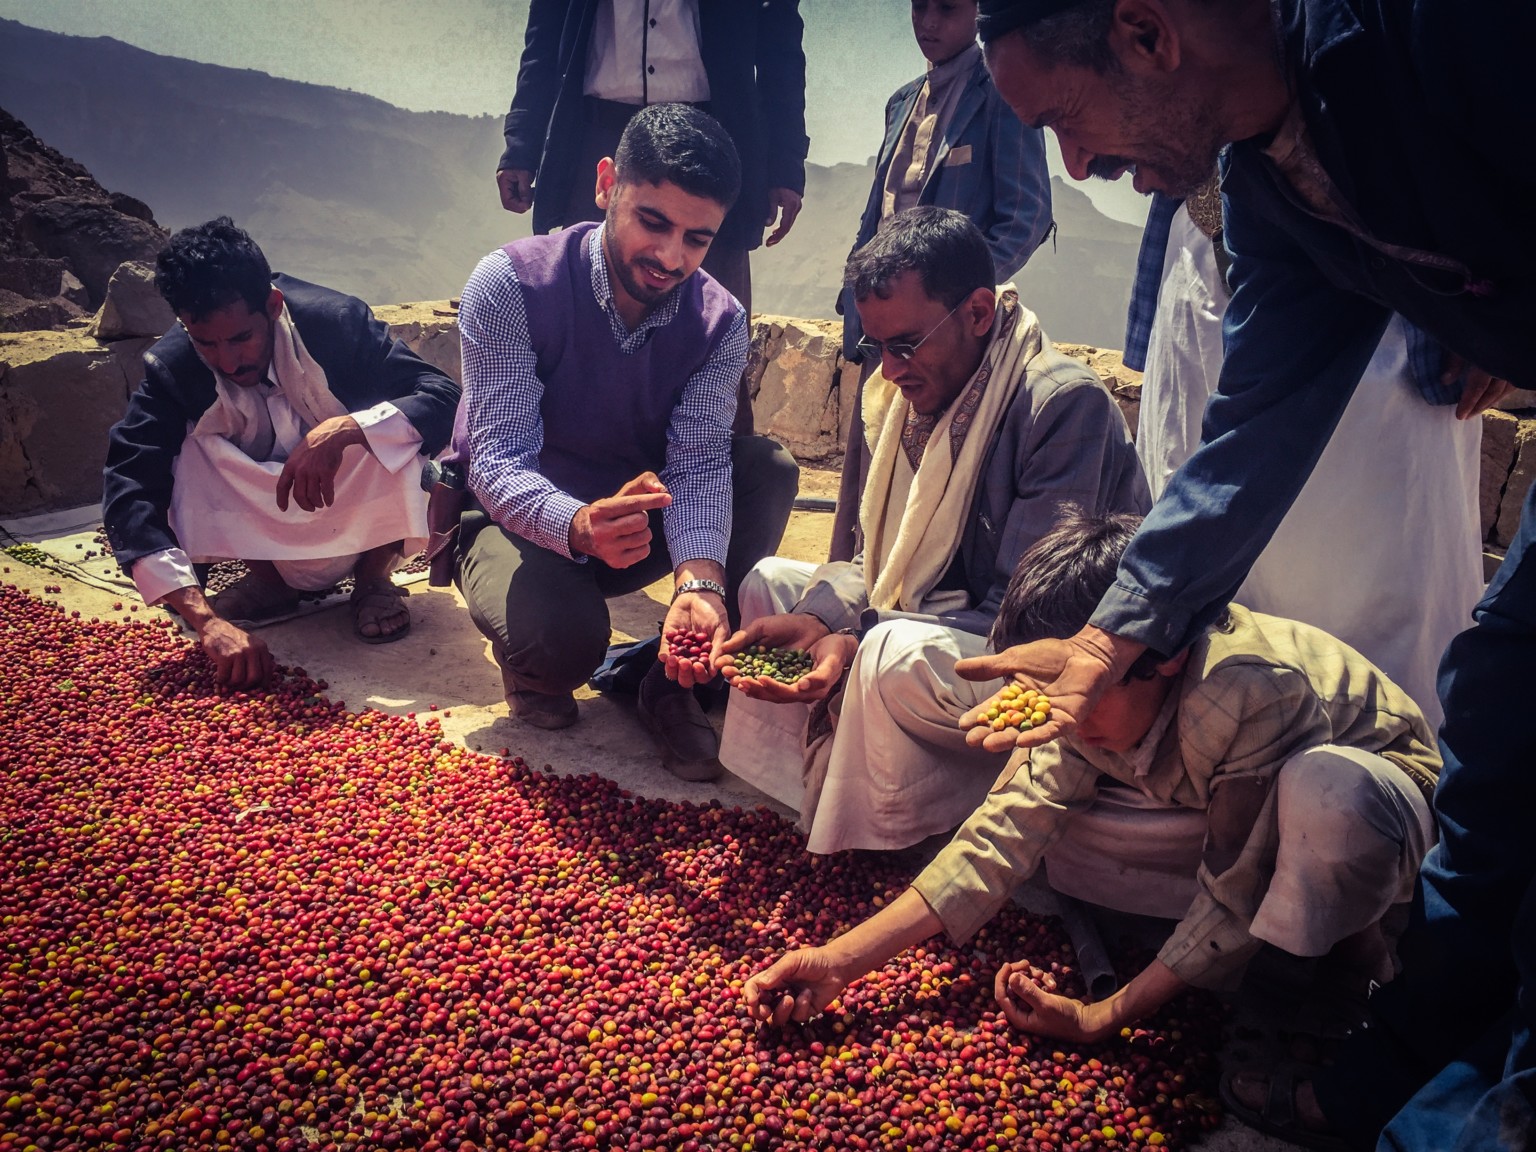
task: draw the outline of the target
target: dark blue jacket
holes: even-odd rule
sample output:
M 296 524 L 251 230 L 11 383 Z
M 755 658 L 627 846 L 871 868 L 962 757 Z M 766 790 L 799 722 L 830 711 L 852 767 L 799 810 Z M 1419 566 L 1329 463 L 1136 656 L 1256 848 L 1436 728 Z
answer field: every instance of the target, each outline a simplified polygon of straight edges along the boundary
M 179 323 L 144 353 L 145 379 L 130 399 L 124 417 L 111 431 L 104 474 L 103 523 L 116 558 L 126 571 L 139 557 L 178 546 L 167 521 L 173 482 L 172 466 L 189 429 L 216 400 L 215 376 L 197 355 L 188 333 Z M 272 281 L 281 291 L 306 348 L 325 371 L 329 388 L 350 413 L 387 401 L 392 402 L 422 435 L 422 453 L 433 455 L 448 443 L 461 388 L 394 338 L 362 300 L 278 273 Z
M 735 143 L 742 166 L 742 191 L 716 238 L 721 243 L 750 250 L 759 247 L 769 210 L 768 190 L 783 186 L 803 195 L 809 142 L 804 125 L 805 62 L 801 43 L 803 28 L 796 0 L 705 0 L 699 5 L 701 54 L 710 88 L 709 110 Z M 497 167 L 535 172 L 532 230 L 541 234 L 571 222 L 561 217 L 569 200 L 583 121 L 583 87 L 588 49 L 598 0 L 531 0 L 514 97 L 504 121 L 505 150 Z
M 1536 119 L 1524 69 L 1536 16 L 1521 0 L 1467 4 L 1460 0 L 1274 0 L 1285 55 L 1318 157 L 1376 245 L 1311 215 L 1254 139 L 1231 146 L 1222 173 L 1233 295 L 1225 320 L 1226 356 L 1218 390 L 1207 409 L 1201 447 L 1172 481 L 1123 559 L 1117 579 L 1092 623 L 1166 653 L 1178 651 L 1213 620 L 1240 584 L 1295 498 L 1331 435 L 1394 310 L 1469 361 L 1524 388 L 1536 383 L 1530 336 L 1536 305 L 1536 153 L 1531 146 Z M 1413 525 L 1344 525 L 1350 531 L 1413 531 Z M 1436 259 L 1460 270 L 1433 271 Z
M 1052 206 L 1043 131 L 1022 125 L 998 93 L 980 59 L 960 95 L 931 172 L 919 196 L 919 203 L 957 210 L 968 216 L 984 234 L 994 261 L 996 282 L 1006 283 L 1040 246 L 1052 227 Z M 885 109 L 885 133 L 877 159 L 874 179 L 852 251 L 871 240 L 880 225 L 885 183 L 894 152 L 926 78 L 921 76 L 895 91 Z M 851 291 L 844 288 L 837 308 L 844 318 L 844 355 L 856 360 L 855 346 L 863 334 Z

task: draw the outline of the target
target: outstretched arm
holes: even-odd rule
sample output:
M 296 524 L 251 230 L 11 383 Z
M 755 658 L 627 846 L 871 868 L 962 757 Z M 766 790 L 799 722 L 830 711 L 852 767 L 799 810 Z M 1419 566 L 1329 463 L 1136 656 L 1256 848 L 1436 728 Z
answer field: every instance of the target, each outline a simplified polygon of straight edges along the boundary
M 781 1026 L 791 1021 L 805 1022 L 825 1009 L 851 981 L 881 966 L 897 954 L 943 930 L 937 916 L 915 889 L 910 888 L 873 916 L 821 947 L 792 951 L 746 982 L 741 995 L 754 1018 Z

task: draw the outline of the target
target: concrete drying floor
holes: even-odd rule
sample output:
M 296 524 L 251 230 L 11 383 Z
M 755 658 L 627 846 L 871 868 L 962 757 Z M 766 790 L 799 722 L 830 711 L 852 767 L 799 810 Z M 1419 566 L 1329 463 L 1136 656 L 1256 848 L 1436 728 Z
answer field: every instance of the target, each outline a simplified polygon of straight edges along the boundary
M 436 715 L 446 737 L 473 749 L 497 752 L 506 747 L 533 766 L 548 766 L 563 774 L 599 773 L 635 794 L 671 800 L 768 808 L 793 821 L 795 813 L 728 773 L 712 784 L 689 784 L 666 773 L 629 699 L 612 699 L 583 688 L 579 693 L 581 721 L 562 732 L 547 732 L 510 720 L 488 644 L 471 622 L 456 589 L 431 589 L 422 577 L 410 584 L 411 633 L 399 642 L 371 647 L 354 638 L 344 598 L 304 608 L 298 616 L 262 627 L 260 633 L 280 663 L 299 666 L 329 684 L 328 695 L 354 709 L 369 707 L 397 714 Z M 161 613 L 140 605 L 133 586 L 110 559 L 98 555 L 99 509 L 84 509 L 0 523 L 0 545 L 30 544 L 49 555 L 45 567 L 32 567 L 14 558 L 0 557 L 8 571 L 0 579 L 41 595 L 43 583 L 61 585 L 62 592 L 50 598 L 86 617 L 127 620 Z M 671 582 L 664 580 L 638 593 L 609 602 L 616 640 L 652 635 L 665 613 Z M 827 513 L 795 512 L 780 550 L 782 555 L 818 562 L 826 558 L 832 518 Z M 1214 1152 L 1280 1152 L 1293 1146 L 1257 1133 L 1229 1117 L 1201 1146 Z M 839 478 L 835 472 L 803 468 L 801 496 L 835 497 Z M 1031 888 L 1023 902 L 1038 911 L 1049 911 L 1050 892 Z M 711 715 L 718 729 L 723 711 Z

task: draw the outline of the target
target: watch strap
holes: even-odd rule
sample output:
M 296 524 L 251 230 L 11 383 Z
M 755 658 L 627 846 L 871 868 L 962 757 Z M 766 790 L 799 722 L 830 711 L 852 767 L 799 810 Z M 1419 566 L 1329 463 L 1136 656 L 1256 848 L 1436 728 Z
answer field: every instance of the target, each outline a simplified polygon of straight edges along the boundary
M 718 596 L 723 600 L 726 594 L 726 588 L 717 581 L 705 578 L 689 579 L 676 587 L 672 596 L 673 601 L 684 594 L 702 592 L 709 592 Z

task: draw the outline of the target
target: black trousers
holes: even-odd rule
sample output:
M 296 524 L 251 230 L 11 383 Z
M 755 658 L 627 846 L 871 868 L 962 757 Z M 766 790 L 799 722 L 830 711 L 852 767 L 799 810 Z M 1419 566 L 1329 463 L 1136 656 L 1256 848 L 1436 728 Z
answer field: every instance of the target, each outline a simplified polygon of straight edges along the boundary
M 676 565 L 668 554 L 659 512 L 652 512 L 652 551 L 643 561 L 625 569 L 614 569 L 592 557 L 580 564 L 501 528 L 475 503 L 461 517 L 457 582 L 477 627 L 493 643 L 513 681 L 526 691 L 566 693 L 582 685 L 603 660 L 612 633 L 606 599 L 635 592 L 671 572 Z M 741 581 L 757 562 L 774 553 L 781 541 L 798 488 L 798 466 L 786 449 L 767 437 L 736 437 L 732 443 L 733 525 L 726 562 L 727 605 L 733 627 L 738 623 L 737 592 Z

